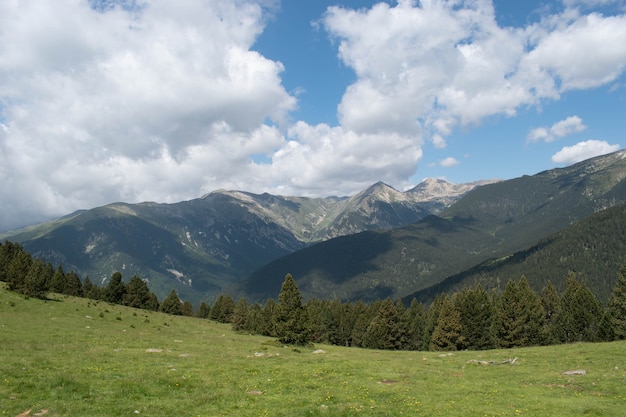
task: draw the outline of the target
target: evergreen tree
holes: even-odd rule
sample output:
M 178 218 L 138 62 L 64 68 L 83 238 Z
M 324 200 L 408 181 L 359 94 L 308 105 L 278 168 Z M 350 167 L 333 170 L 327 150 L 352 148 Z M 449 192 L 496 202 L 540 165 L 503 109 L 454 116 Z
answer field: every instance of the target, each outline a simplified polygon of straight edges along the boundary
M 423 348 L 423 340 L 426 318 L 426 313 L 423 304 L 419 303 L 415 298 L 411 302 L 410 307 L 404 311 L 403 320 L 406 324 L 407 342 L 405 349 L 410 350 L 418 350 Z
M 330 307 L 331 302 L 320 300 L 315 298 L 310 300 L 303 306 L 306 313 L 306 325 L 310 333 L 311 341 L 314 342 L 323 342 L 330 343 L 329 341 L 336 325 L 333 312 Z
M 339 323 L 335 333 L 330 342 L 334 344 L 347 347 L 352 345 L 351 335 L 356 323 L 358 317 L 361 312 L 365 310 L 365 306 L 363 302 L 354 304 L 350 303 L 343 303 L 336 301 L 331 306 L 335 318 L 339 317 Z
M 264 328 L 263 315 L 263 309 L 256 303 L 249 306 L 248 314 L 246 320 L 244 327 L 246 330 L 254 334 L 261 334 Z
M 622 340 L 626 339 L 626 259 L 625 257 L 617 275 L 617 283 L 616 283 L 608 303 L 606 311 L 606 320 L 610 330 L 608 332 L 611 338 L 617 340 Z
M 444 295 L 440 303 L 440 308 L 437 323 L 430 339 L 429 349 L 433 351 L 453 351 L 463 349 L 465 345 L 465 339 L 462 333 L 461 315 L 459 311 L 455 306 L 447 295 Z
M 89 276 L 86 276 L 84 281 L 83 284 L 83 297 L 89 298 L 94 300 L 99 299 L 98 294 L 99 296 L 97 287 L 93 284 Z
M 376 315 L 382 302 L 380 299 L 368 305 L 367 305 L 359 301 L 355 306 L 356 310 L 356 319 L 351 334 L 352 345 L 358 347 L 364 347 L 365 336 L 368 328 L 373 319 Z
M 235 305 L 230 295 L 225 295 L 219 295 L 217 299 L 210 310 L 209 319 L 217 321 L 223 323 L 230 323 L 232 318 Z
M 208 319 L 209 318 L 210 310 L 210 306 L 204 302 L 202 302 L 198 309 L 196 313 L 196 317 L 204 319 Z
M 0 244 L 0 281 L 9 283 L 9 289 L 14 290 L 11 284 L 15 277 L 12 277 L 13 271 L 9 271 L 9 266 L 17 256 L 27 256 L 31 262 L 30 256 L 19 244 L 8 241 L 5 241 L 4 244 Z M 24 278 L 28 269 L 27 265 L 22 271 L 20 275 L 20 281 Z
M 398 305 L 388 298 L 380 303 L 378 310 L 373 318 L 370 322 L 363 337 L 363 347 L 375 349 L 399 350 L 406 344 L 406 335 L 402 326 L 402 316 L 403 310 L 399 310 Z
M 306 317 L 302 302 L 302 298 L 295 281 L 291 274 L 287 274 L 281 288 L 278 298 L 278 303 L 274 312 L 274 323 L 278 339 L 281 343 L 288 344 L 304 345 L 310 342 L 310 332 L 306 325 Z
M 72 271 L 66 274 L 66 283 L 64 290 L 64 294 L 65 294 L 77 297 L 83 297 L 83 290 L 81 281 L 76 272 Z
M 105 293 L 106 301 L 116 304 L 121 304 L 126 290 L 124 282 L 122 280 L 122 274 L 119 272 L 115 272 L 111 277 L 106 289 Z
M 570 273 L 566 279 L 566 287 L 561 300 L 561 312 L 556 322 L 555 333 L 561 342 L 566 343 L 585 341 L 598 341 L 603 312 L 602 306 L 598 300 L 583 282 L 578 281 L 574 273 Z
M 540 300 L 544 310 L 545 320 L 545 324 L 546 344 L 554 344 L 559 342 L 556 331 L 557 325 L 561 311 L 561 300 L 556 288 L 550 280 L 542 290 L 540 296 Z
M 185 300 L 181 306 L 181 313 L 183 316 L 192 317 L 193 317 L 193 306 L 190 301 Z
M 606 312 L 607 322 L 610 329 L 609 334 L 611 339 L 620 340 L 626 339 L 626 259 L 621 266 L 618 273 L 618 279 L 616 284 L 609 299 Z
M 159 303 L 158 298 L 155 293 L 151 292 L 149 294 L 149 299 L 145 307 L 144 308 L 151 311 L 159 311 L 160 304 Z
M 167 314 L 178 315 L 182 315 L 182 304 L 180 299 L 177 294 L 176 290 L 173 289 L 165 299 L 164 299 L 159 308 L 160 311 Z
M 468 289 L 455 295 L 453 303 L 460 314 L 461 322 L 461 335 L 464 339 L 465 347 L 472 350 L 482 350 L 494 348 L 493 327 L 494 307 L 490 298 L 479 283 L 475 289 Z
M 545 315 L 539 299 L 530 287 L 526 279 L 523 275 L 517 283 L 510 279 L 503 292 L 498 299 L 494 319 L 494 334 L 497 347 L 507 348 L 539 345 L 545 343 Z
M 144 309 L 148 306 L 150 299 L 150 291 L 146 282 L 135 274 L 126 285 L 124 293 L 122 297 L 122 304 L 131 307 Z
M 60 264 L 55 271 L 51 279 L 50 284 L 50 291 L 54 293 L 60 293 L 58 294 L 64 293 L 65 288 L 66 284 L 66 277 Z
M 272 337 L 276 337 L 277 335 L 276 329 L 274 323 L 274 316 L 277 305 L 275 299 L 269 298 L 265 304 L 262 311 L 260 326 L 258 333 L 263 335 Z
M 246 324 L 248 320 L 249 306 L 247 302 L 244 298 L 240 298 L 234 308 L 231 322 L 233 330 L 238 331 L 250 330 L 246 328 Z
M 427 313 L 424 328 L 424 334 L 422 338 L 422 350 L 429 350 L 430 346 L 431 338 L 434 331 L 437 326 L 442 305 L 447 296 L 443 293 L 436 296 L 429 308 Z
M 24 280 L 24 284 L 20 292 L 28 296 L 38 298 L 45 299 L 48 291 L 46 271 L 44 262 L 38 259 L 34 259 L 32 262 Z
M 27 290 L 25 288 L 26 277 L 32 265 L 33 260 L 29 253 L 24 250 L 19 246 L 13 248 L 13 251 L 9 250 L 11 256 L 5 271 L 5 277 L 9 290 L 15 291 L 23 293 Z

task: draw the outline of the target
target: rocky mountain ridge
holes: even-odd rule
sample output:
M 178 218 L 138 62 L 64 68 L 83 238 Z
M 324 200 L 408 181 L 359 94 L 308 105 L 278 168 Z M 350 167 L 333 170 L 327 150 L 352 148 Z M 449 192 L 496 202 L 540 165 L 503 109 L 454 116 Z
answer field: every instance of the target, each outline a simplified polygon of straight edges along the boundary
M 137 275 L 148 280 L 151 288 L 159 297 L 165 297 L 174 287 L 183 298 L 196 303 L 201 300 L 209 300 L 266 263 L 317 242 L 367 230 L 392 228 L 412 223 L 445 207 L 479 184 L 454 185 L 441 180 L 427 182 L 403 193 L 383 183 L 377 183 L 351 197 L 334 197 L 318 198 L 279 196 L 238 191 L 217 190 L 200 198 L 172 204 L 162 204 L 150 202 L 137 204 L 117 203 L 78 212 L 50 222 L 3 234 L 0 238 L 19 242 L 32 254 L 91 278 L 94 282 L 103 283 L 116 271 L 122 272 L 125 279 Z

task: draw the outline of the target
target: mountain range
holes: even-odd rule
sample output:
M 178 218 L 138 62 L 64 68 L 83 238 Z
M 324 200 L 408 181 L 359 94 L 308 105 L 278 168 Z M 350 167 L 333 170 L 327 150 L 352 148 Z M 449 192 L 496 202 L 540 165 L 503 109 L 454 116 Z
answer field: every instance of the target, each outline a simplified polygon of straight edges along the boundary
M 0 238 L 20 242 L 33 256 L 41 257 L 103 285 L 115 271 L 120 271 L 127 280 L 135 274 L 147 280 L 151 289 L 162 299 L 174 288 L 182 298 L 196 303 L 212 299 L 272 260 L 297 251 L 315 243 L 366 230 L 394 228 L 415 222 L 448 206 L 470 190 L 489 181 L 466 184 L 451 184 L 443 180 L 428 179 L 404 193 L 380 182 L 351 197 L 306 198 L 221 190 L 215 191 L 200 198 L 173 204 L 143 203 L 138 204 L 116 203 L 88 210 L 82 210 L 52 221 L 3 234 Z
M 619 206 L 626 203 L 626 151 L 620 151 L 561 168 L 504 181 L 485 181 L 468 184 L 452 184 L 440 179 L 428 179 L 404 193 L 380 182 L 351 197 L 308 198 L 219 190 L 193 200 L 172 204 L 144 203 L 138 204 L 116 203 L 67 215 L 63 218 L 4 234 L 0 238 L 19 242 L 31 253 L 104 285 L 114 271 L 120 271 L 126 279 L 138 274 L 161 299 L 174 288 L 182 298 L 195 304 L 223 293 L 260 302 L 276 297 L 287 272 L 294 276 L 305 300 L 311 297 L 370 301 L 384 297 L 429 300 L 439 291 L 450 291 L 478 283 L 496 290 L 502 281 L 533 270 L 530 280 L 538 290 L 548 278 L 560 285 L 569 271 L 590 275 L 587 280 L 604 295 L 612 285 L 626 249 L 622 227 L 626 211 Z M 606 256 L 582 256 L 602 251 Z M 539 263 L 544 269 L 530 269 Z
M 410 299 L 415 294 L 423 301 L 430 301 L 439 290 L 450 290 L 477 283 L 477 278 L 463 273 L 485 262 L 501 259 L 515 260 L 514 254 L 532 247 L 544 239 L 606 209 L 626 202 L 626 150 L 590 159 L 565 168 L 549 170 L 536 174 L 476 187 L 450 206 L 413 224 L 384 231 L 368 231 L 331 240 L 303 249 L 269 263 L 238 284 L 232 293 L 254 300 L 263 300 L 278 293 L 285 272 L 292 273 L 305 297 L 373 300 L 383 297 Z M 541 289 L 546 280 L 563 281 L 569 270 L 581 270 L 572 253 L 553 253 L 547 257 L 552 264 L 567 259 L 561 266 L 562 275 L 535 279 L 535 290 Z M 602 269 L 604 275 L 589 277 L 599 283 L 603 294 L 614 284 L 618 267 L 623 260 L 624 251 L 612 251 L 612 258 L 604 261 L 611 267 Z M 587 248 L 603 249 L 605 240 L 624 242 L 626 234 L 620 234 L 617 227 L 593 236 L 594 241 L 584 242 Z M 493 289 L 502 278 L 495 269 L 492 274 L 482 274 L 482 284 Z M 613 213 L 619 224 L 626 223 L 623 211 Z M 520 276 L 507 276 L 516 279 Z

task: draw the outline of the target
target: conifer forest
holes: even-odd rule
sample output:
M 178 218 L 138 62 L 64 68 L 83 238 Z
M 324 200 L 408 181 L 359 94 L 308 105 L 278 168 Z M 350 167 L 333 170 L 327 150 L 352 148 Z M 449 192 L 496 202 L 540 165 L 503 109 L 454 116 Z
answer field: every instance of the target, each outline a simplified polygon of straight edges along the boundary
M 190 302 L 180 300 L 175 290 L 160 302 L 144 280 L 136 275 L 124 282 L 121 272 L 115 272 L 103 287 L 86 277 L 82 280 L 74 271 L 65 272 L 61 266 L 56 267 L 42 259 L 34 258 L 18 244 L 7 241 L 0 244 L 0 280 L 6 283 L 8 289 L 30 297 L 46 299 L 48 293 L 58 293 L 171 314 L 191 316 L 231 324 L 236 331 L 276 338 L 281 344 L 300 345 L 319 343 L 375 349 L 440 351 L 479 350 L 547 345 L 577 342 L 596 342 L 626 339 L 626 260 L 617 272 L 617 282 L 606 304 L 602 304 L 593 292 L 572 272 L 567 276 L 564 290 L 560 292 L 550 281 L 538 292 L 533 290 L 525 276 L 506 282 L 500 290 L 487 291 L 479 285 L 450 294 L 441 293 L 427 306 L 414 299 L 406 306 L 401 300 L 383 299 L 371 303 L 313 299 L 304 302 L 292 274 L 286 275 L 279 294 L 262 304 L 247 302 L 243 297 L 236 302 L 227 294 L 218 296 L 212 305 L 203 302 L 195 311 Z

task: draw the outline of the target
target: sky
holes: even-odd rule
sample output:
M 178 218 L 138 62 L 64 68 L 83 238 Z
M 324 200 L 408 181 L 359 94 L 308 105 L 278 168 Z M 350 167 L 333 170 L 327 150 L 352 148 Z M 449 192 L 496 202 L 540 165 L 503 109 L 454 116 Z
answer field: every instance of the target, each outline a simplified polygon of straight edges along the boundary
M 432 176 L 456 183 L 530 175 L 621 149 L 626 143 L 626 0 L 424 0 L 420 1 L 292 0 L 5 0 L 0 3 L 0 232 L 118 201 L 171 203 L 196 198 L 218 189 L 301 196 L 351 195 L 380 180 L 402 191 Z

